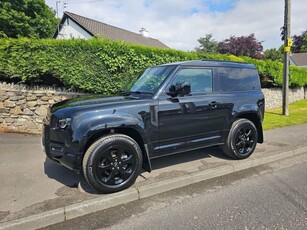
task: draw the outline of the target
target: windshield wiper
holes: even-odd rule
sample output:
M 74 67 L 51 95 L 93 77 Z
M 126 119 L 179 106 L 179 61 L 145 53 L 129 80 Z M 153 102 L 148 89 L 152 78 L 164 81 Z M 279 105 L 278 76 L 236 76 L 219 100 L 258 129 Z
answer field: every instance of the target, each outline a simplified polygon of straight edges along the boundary
M 129 95 L 130 96 L 125 96 L 126 99 L 141 100 L 139 99 L 141 98 L 133 96 Z
M 154 94 L 152 92 L 138 91 L 130 91 L 130 93 L 141 94 Z
M 117 93 L 121 95 L 126 96 L 130 95 L 130 91 L 122 90 L 118 91 Z

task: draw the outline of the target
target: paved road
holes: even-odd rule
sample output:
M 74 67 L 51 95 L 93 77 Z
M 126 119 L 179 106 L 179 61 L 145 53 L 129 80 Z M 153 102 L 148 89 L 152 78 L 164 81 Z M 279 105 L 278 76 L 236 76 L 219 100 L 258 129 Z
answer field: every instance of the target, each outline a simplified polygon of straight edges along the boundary
M 240 173 L 233 174 L 228 176 L 172 191 L 167 193 L 106 210 L 46 228 L 50 230 L 55 229 L 97 229 L 104 228 L 116 230 L 129 229 L 223 229 L 307 229 L 307 155 L 285 160 L 278 163 L 274 163 L 269 165 L 246 170 Z
M 104 195 L 96 195 L 86 184 L 83 177 L 78 175 L 62 166 L 53 163 L 46 159 L 42 151 L 40 140 L 40 136 L 35 136 L 20 134 L 0 133 L 0 182 L 1 186 L 0 193 L 0 224 L 6 222 L 26 217 L 87 200 L 104 197 Z M 207 170 L 213 169 L 217 167 L 230 165 L 231 166 L 243 162 L 248 162 L 254 159 L 261 158 L 302 147 L 307 145 L 307 124 L 265 131 L 265 143 L 257 146 L 255 153 L 249 159 L 242 161 L 235 161 L 228 158 L 223 154 L 219 148 L 212 148 L 174 155 L 158 159 L 152 161 L 153 170 L 151 173 L 143 172 L 138 178 L 135 186 L 139 188 L 148 185 L 154 185 L 162 181 Z
M 61 166 L 54 164 L 48 160 L 43 153 L 39 136 L 8 133 L 0 133 L 0 182 L 1 186 L 0 193 L 0 222 L 8 216 L 13 219 L 33 214 L 39 213 L 45 210 L 60 206 L 68 202 L 78 201 L 87 198 L 78 192 L 76 186 L 80 177 L 73 172 Z

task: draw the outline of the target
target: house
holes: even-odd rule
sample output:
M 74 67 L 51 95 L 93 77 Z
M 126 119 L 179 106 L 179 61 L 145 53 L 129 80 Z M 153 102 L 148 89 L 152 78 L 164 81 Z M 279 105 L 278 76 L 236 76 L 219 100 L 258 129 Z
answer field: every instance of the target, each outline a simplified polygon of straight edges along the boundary
M 290 56 L 290 64 L 293 65 L 303 68 L 307 69 L 307 53 L 292 53 Z
M 133 44 L 137 44 L 151 47 L 162 48 L 170 48 L 158 40 L 150 37 L 148 31 L 143 28 L 139 31 L 141 33 L 136 33 L 110 25 L 69 12 L 64 12 L 63 16 L 53 38 L 58 39 L 69 39 L 74 38 L 89 39 L 95 36 L 101 38 L 113 40 L 118 40 Z

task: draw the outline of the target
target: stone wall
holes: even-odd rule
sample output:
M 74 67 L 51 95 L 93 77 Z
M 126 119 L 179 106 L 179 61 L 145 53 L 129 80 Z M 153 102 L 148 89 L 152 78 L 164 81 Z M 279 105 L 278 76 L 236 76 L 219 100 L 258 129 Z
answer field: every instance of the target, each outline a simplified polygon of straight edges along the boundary
M 270 109 L 275 108 L 282 107 L 282 88 L 269 88 L 271 89 L 266 88 L 262 89 L 262 90 L 265 96 L 265 105 L 266 109 Z M 293 103 L 293 102 L 305 99 L 307 99 L 307 89 L 303 87 L 298 87 L 300 88 L 289 89 L 289 103 Z
M 20 85 L 8 84 L 0 82 L 0 131 L 7 132 L 41 133 L 42 129 L 43 120 L 47 113 L 47 108 L 51 105 L 57 102 L 70 98 L 78 97 L 85 94 L 67 92 L 52 88 L 35 87 L 29 88 L 25 86 Z
M 9 132 L 41 133 L 42 129 L 43 120 L 45 117 L 49 106 L 57 102 L 67 99 L 81 96 L 86 94 L 68 92 L 52 88 L 41 88 L 43 87 L 28 88 L 24 86 L 2 83 L 0 81 L 0 131 Z M 274 88 L 270 89 L 263 89 L 266 101 L 266 109 L 277 108 L 282 106 L 282 89 L 278 88 Z M 307 98 L 307 90 L 302 87 L 301 88 L 291 89 L 289 95 L 289 101 L 290 103 Z

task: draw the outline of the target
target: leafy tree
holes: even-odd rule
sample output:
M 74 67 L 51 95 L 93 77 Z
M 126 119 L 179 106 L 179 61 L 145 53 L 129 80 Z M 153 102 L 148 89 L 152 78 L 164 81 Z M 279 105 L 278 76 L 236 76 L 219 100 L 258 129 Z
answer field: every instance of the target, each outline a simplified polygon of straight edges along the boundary
M 246 56 L 258 59 L 262 58 L 263 54 L 263 47 L 261 43 L 262 42 L 258 42 L 254 34 L 250 34 L 249 36 L 243 36 L 239 37 L 231 36 L 230 38 L 223 41 L 218 44 L 218 52 L 224 54 L 230 54 L 238 56 Z
M 303 40 L 302 47 L 301 45 L 301 50 L 299 51 L 303 52 L 307 52 L 307 36 L 305 36 Z
M 205 37 L 200 37 L 198 40 L 198 41 L 200 44 L 200 46 L 194 49 L 198 52 L 211 53 L 217 53 L 218 42 L 213 39 L 212 38 L 212 34 L 206 34 Z
M 302 52 L 301 49 L 303 45 L 305 37 L 306 39 L 307 37 L 307 31 L 303 31 L 301 35 L 295 35 L 291 38 L 293 38 L 293 42 L 292 51 L 294 53 L 298 53 Z
M 47 38 L 52 36 L 56 28 L 57 23 L 57 19 L 55 17 L 55 12 L 45 4 L 45 0 L 1 0 L 0 5 L 0 37 L 4 38 L 7 37 L 17 38 L 19 37 L 42 38 Z
M 278 61 L 282 62 L 283 60 L 283 45 L 278 49 L 274 48 L 270 49 L 264 51 L 264 59 L 269 59 L 274 61 Z

